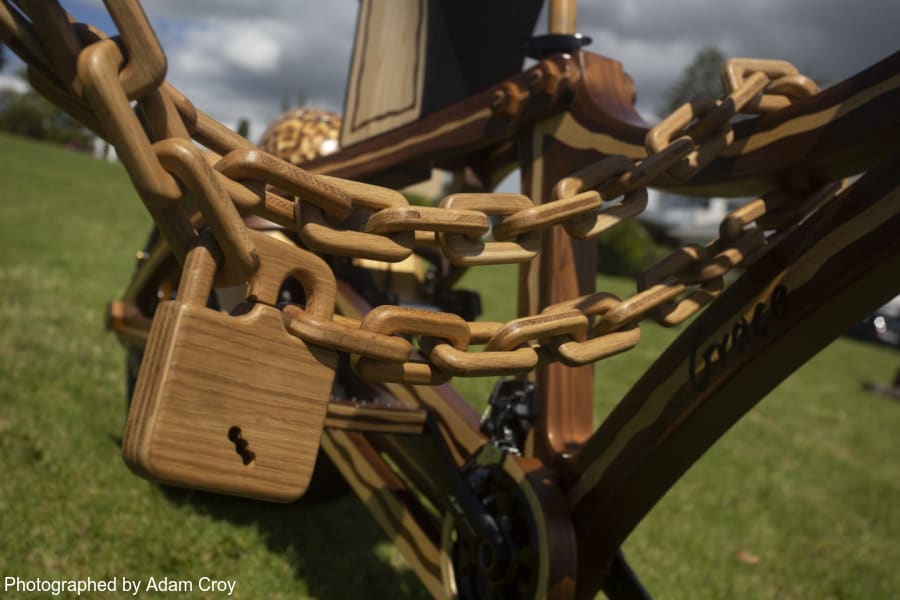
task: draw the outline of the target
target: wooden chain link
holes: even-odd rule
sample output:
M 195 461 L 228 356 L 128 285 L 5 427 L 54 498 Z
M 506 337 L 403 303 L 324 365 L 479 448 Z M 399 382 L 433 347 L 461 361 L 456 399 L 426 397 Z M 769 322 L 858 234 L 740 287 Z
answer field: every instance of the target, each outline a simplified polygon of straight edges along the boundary
M 0 0 L 0 29 L 4 41 L 28 64 L 29 78 L 38 91 L 114 145 L 139 194 L 180 263 L 200 235 L 185 208 L 184 198 L 191 196 L 225 257 L 218 286 L 248 281 L 256 297 L 271 297 L 281 281 L 267 281 L 291 267 L 272 255 L 288 251 L 249 232 L 239 215 L 251 212 L 297 232 L 304 245 L 315 252 L 395 262 L 408 258 L 416 245 L 435 245 L 451 263 L 466 266 L 527 262 L 538 255 L 542 231 L 561 224 L 572 237 L 585 240 L 641 213 L 647 205 L 647 185 L 686 182 L 733 143 L 731 120 L 738 112 L 769 112 L 819 90 L 787 62 L 744 59 L 728 61 L 722 76 L 728 94 L 721 100 L 698 99 L 683 105 L 649 132 L 645 160 L 612 155 L 577 171 L 554 186 L 554 201 L 537 205 L 521 194 L 454 194 L 443 199 L 438 207 L 411 206 L 396 190 L 312 173 L 263 152 L 198 109 L 165 80 L 166 58 L 138 0 L 104 0 L 120 37 L 110 38 L 90 26 L 74 22 L 56 2 L 46 1 L 21 10 L 9 0 Z M 501 323 L 468 323 L 456 315 L 388 305 L 372 309 L 361 322 L 333 314 L 333 293 L 317 292 L 313 310 L 292 305 L 283 308 L 287 330 L 308 343 L 348 353 L 361 377 L 374 381 L 437 385 L 453 376 L 518 375 L 552 360 L 571 366 L 588 364 L 634 347 L 640 339 L 639 321 L 651 317 L 667 327 L 682 323 L 723 291 L 725 274 L 750 262 L 769 244 L 763 230 L 783 230 L 833 197 L 843 184 L 832 184 L 800 201 L 782 192 L 772 192 L 728 214 L 721 224 L 719 238 L 704 246 L 685 245 L 646 271 L 638 280 L 638 293 L 626 300 L 601 292 L 546 307 L 540 314 Z M 307 287 L 334 292 L 334 274 L 324 264 L 302 272 Z M 542 63 L 533 76 L 533 86 L 556 88 L 564 79 L 554 63 Z M 508 108 L 519 99 L 500 87 L 496 101 Z M 418 338 L 419 355 L 403 336 Z M 472 352 L 470 347 L 484 344 L 484 351 Z

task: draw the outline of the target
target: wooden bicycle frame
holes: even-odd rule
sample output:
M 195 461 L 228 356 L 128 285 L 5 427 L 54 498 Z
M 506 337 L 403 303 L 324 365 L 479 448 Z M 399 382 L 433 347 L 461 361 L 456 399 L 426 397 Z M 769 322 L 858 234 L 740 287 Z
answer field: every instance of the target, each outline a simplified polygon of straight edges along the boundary
M 675 482 L 719 437 L 790 373 L 864 315 L 900 291 L 900 57 L 899 52 L 850 79 L 778 111 L 736 123 L 724 153 L 683 185 L 671 184 L 678 192 L 700 195 L 748 195 L 780 189 L 801 196 L 847 175 L 865 174 L 805 219 L 770 237 L 764 251 L 748 258 L 746 271 L 681 333 L 594 431 L 593 426 L 593 368 L 542 362 L 532 375 L 539 393 L 537 416 L 520 453 L 500 451 L 481 431 L 479 415 L 449 385 L 371 384 L 374 403 L 328 402 L 321 446 L 433 596 L 455 596 L 453 534 L 473 540 L 477 577 L 506 576 L 505 567 L 514 564 L 518 597 L 591 598 L 600 590 L 616 595 L 617 551 L 628 535 Z M 123 35 L 119 41 L 99 39 L 84 49 L 60 6 L 4 8 L 4 27 L 14 47 L 34 69 L 35 85 L 93 129 L 109 118 L 106 131 L 174 254 L 183 259 L 194 232 L 183 211 L 180 179 L 206 210 L 202 215 L 215 236 L 230 237 L 220 284 L 245 282 L 253 270 L 278 272 L 254 293 L 273 320 L 269 335 L 287 336 L 275 299 L 293 265 L 284 247 L 260 253 L 276 261 L 259 263 L 250 243 L 239 244 L 244 223 L 225 189 L 200 190 L 215 179 L 193 138 L 227 155 L 216 162 L 227 182 L 245 172 L 232 150 L 248 149 L 249 142 L 198 111 L 164 81 L 165 59 L 136 2 L 106 4 Z M 436 166 L 464 174 L 468 187 L 489 191 L 513 167 L 521 169 L 523 191 L 537 204 L 554 202 L 554 184 L 574 171 L 613 155 L 643 160 L 649 128 L 633 109 L 634 86 L 616 61 L 575 50 L 546 57 L 535 67 L 450 106 L 351 145 L 337 153 L 302 165 L 318 173 L 398 187 Z M 517 304 L 520 315 L 539 315 L 543 308 L 595 292 L 594 244 L 571 239 L 562 226 L 541 230 L 541 254 L 520 267 Z M 132 301 L 175 269 L 161 242 L 134 280 L 112 321 L 126 344 L 142 346 L 149 320 Z M 518 525 L 516 547 L 499 530 L 462 472 L 488 473 L 482 488 L 506 486 L 506 505 L 491 507 Z M 306 252 L 318 262 L 308 277 L 329 284 L 328 310 L 359 320 L 371 307 L 344 281 L 332 306 L 332 273 L 324 261 Z M 572 33 L 575 21 L 574 0 L 550 0 L 551 34 Z M 321 409 L 339 359 L 331 347 L 326 366 L 318 371 L 321 388 L 304 392 Z M 199 308 L 213 284 L 215 259 L 205 256 L 207 279 L 202 287 L 181 286 L 184 298 Z M 311 450 L 294 487 L 305 489 L 322 417 L 304 431 Z M 291 403 L 290 383 L 310 378 L 309 369 L 300 368 L 279 384 L 279 404 Z M 255 351 L 253 361 L 283 364 L 291 358 L 267 359 L 262 348 L 242 343 L 232 352 Z M 144 127 L 172 129 L 151 147 Z M 77 71 L 79 92 L 74 97 L 50 79 L 72 82 Z M 298 203 L 272 217 L 293 226 Z M 131 96 L 136 97 L 149 125 L 140 123 L 132 113 Z M 282 460 L 293 460 L 290 444 L 279 442 Z M 312 311 L 320 296 L 310 289 L 306 310 Z M 150 47 L 143 61 L 119 65 Z M 280 244 L 258 233 L 256 244 Z M 165 352 L 148 350 L 148 365 Z M 46 65 L 39 49 L 43 44 L 52 56 Z M 297 169 L 266 156 L 273 167 Z M 230 400 L 246 407 L 239 389 Z M 242 494 L 247 488 L 211 487 Z
M 896 233 L 900 228 L 900 185 L 895 174 L 900 162 L 896 160 L 872 170 L 846 196 L 789 234 L 691 324 L 651 367 L 595 433 L 592 429 L 593 368 L 552 365 L 537 369 L 541 411 L 518 470 L 551 478 L 560 487 L 543 498 L 543 517 L 554 522 L 549 571 L 551 595 L 592 597 L 603 584 L 603 568 L 629 533 L 683 472 L 769 390 L 853 323 L 900 290 L 900 258 Z M 550 57 L 562 71 L 577 73 L 572 94 L 532 101 L 513 119 L 503 119 L 490 111 L 490 90 L 430 116 L 306 165 L 317 172 L 377 182 L 402 180 L 405 170 L 430 163 L 456 169 L 467 167 L 491 183 L 515 161 L 522 171 L 522 189 L 537 202 L 550 202 L 552 185 L 571 171 L 611 153 L 643 158 L 647 126 L 632 109 L 632 84 L 616 62 L 584 52 Z M 780 112 L 735 124 L 737 143 L 680 191 L 688 194 L 749 195 L 777 187 L 800 190 L 867 169 L 900 148 L 900 54 L 896 54 L 854 77 Z M 444 486 L 436 457 L 423 437 L 326 430 L 322 445 L 433 594 L 442 594 L 439 533 L 412 488 L 439 507 Z M 533 314 L 546 305 L 594 291 L 595 267 L 592 243 L 571 240 L 560 226 L 544 234 L 541 256 L 520 270 L 519 313 Z M 387 389 L 405 405 L 422 407 L 434 413 L 460 464 L 471 458 L 486 441 L 478 431 L 478 416 L 447 386 L 435 388 L 389 384 Z M 340 310 L 353 316 L 366 310 L 347 290 Z M 515 85 L 528 87 L 529 72 L 512 78 Z
M 900 290 L 900 183 L 896 175 L 900 140 L 900 52 L 852 78 L 782 111 L 735 124 L 735 143 L 679 192 L 701 195 L 748 195 L 776 188 L 802 190 L 868 169 L 852 190 L 773 244 L 771 251 L 707 308 L 650 368 L 595 432 L 592 428 L 593 367 L 541 366 L 534 375 L 540 391 L 540 411 L 523 456 L 503 461 L 504 472 L 522 485 L 542 536 L 539 583 L 550 597 L 591 597 L 605 585 L 605 567 L 629 533 L 688 467 L 774 386 L 854 322 Z M 523 191 L 537 202 L 552 202 L 552 184 L 577 168 L 614 153 L 642 159 L 647 126 L 633 109 L 633 87 L 617 62 L 585 52 L 547 57 L 572 83 L 571 89 L 552 95 L 533 94 L 513 116 L 493 110 L 493 89 L 477 94 L 435 114 L 304 165 L 312 171 L 360 180 L 400 185 L 430 165 L 468 171 L 490 188 L 514 165 L 521 169 Z M 383 385 L 386 407 L 331 405 L 322 442 L 324 450 L 433 595 L 448 594 L 441 538 L 452 480 L 441 454 L 445 446 L 457 467 L 473 459 L 489 440 L 479 431 L 479 415 L 448 386 Z M 594 244 L 574 241 L 558 226 L 544 233 L 539 257 L 519 270 L 519 314 L 535 314 L 544 306 L 595 291 Z M 339 284 L 338 312 L 358 319 L 369 308 L 348 285 Z M 534 82 L 534 68 L 505 82 L 524 90 Z M 429 414 L 437 426 L 427 428 Z

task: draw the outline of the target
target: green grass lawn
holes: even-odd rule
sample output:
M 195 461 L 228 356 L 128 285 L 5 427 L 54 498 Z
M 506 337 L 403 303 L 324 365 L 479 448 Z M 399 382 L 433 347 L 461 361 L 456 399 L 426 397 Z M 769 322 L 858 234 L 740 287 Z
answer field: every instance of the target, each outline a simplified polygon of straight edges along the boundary
M 131 474 L 120 459 L 118 444 L 124 418 L 123 350 L 103 326 L 104 306 L 123 289 L 150 222 L 121 167 L 37 143 L 0 135 L 1 190 L 0 225 L 0 470 L 0 578 L 163 578 L 196 580 L 202 576 L 237 580 L 236 598 L 420 598 L 425 592 L 353 496 L 330 504 L 275 506 L 160 488 Z M 841 339 L 790 378 L 727 435 L 676 486 L 627 542 L 625 551 L 651 592 L 662 598 L 888 598 L 900 595 L 900 403 L 861 391 L 862 380 L 889 381 L 900 362 L 900 353 Z M 675 333 L 647 324 L 639 348 L 598 365 L 596 414 L 604 415 Z M 488 319 L 504 320 L 512 317 L 511 293 L 516 278 L 509 267 L 474 270 L 462 283 L 482 290 Z M 480 403 L 493 381 L 461 381 L 462 392 Z M 629 281 L 605 279 L 599 285 L 619 294 L 631 293 Z

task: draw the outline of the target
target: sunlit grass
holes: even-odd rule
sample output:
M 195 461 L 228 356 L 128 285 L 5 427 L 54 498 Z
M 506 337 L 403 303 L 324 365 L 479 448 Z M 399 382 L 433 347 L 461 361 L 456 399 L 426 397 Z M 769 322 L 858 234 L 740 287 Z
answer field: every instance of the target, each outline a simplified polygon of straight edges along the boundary
M 329 504 L 273 506 L 160 488 L 131 474 L 121 461 L 118 444 L 124 417 L 124 352 L 103 326 L 104 305 L 123 289 L 150 222 L 121 167 L 32 142 L 0 135 L 2 181 L 0 209 L 0 359 L 3 381 L 0 391 L 0 574 L 29 578 L 166 577 L 195 580 L 203 575 L 238 580 L 236 598 L 423 598 L 423 591 L 355 497 Z M 900 361 L 900 353 L 841 339 L 792 376 L 734 428 L 675 487 L 626 544 L 626 552 L 651 591 L 662 598 L 890 598 L 900 587 L 900 442 L 900 403 L 861 391 L 862 380 L 889 382 Z M 646 324 L 638 348 L 597 365 L 595 412 L 600 419 L 677 333 Z M 516 274 L 511 266 L 474 269 L 461 284 L 482 291 L 486 319 L 504 321 L 514 317 Z M 477 405 L 482 405 L 494 381 L 462 379 L 457 387 Z M 624 279 L 600 279 L 597 287 L 627 296 L 634 284 Z

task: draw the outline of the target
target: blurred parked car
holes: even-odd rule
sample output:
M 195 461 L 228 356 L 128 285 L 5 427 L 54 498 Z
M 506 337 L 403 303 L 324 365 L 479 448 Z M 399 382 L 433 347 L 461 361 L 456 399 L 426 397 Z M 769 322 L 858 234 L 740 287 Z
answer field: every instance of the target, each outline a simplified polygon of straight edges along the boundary
M 900 348 L 900 295 L 878 309 L 872 314 L 854 326 L 848 333 L 851 337 L 863 340 L 886 345 L 896 348 Z

